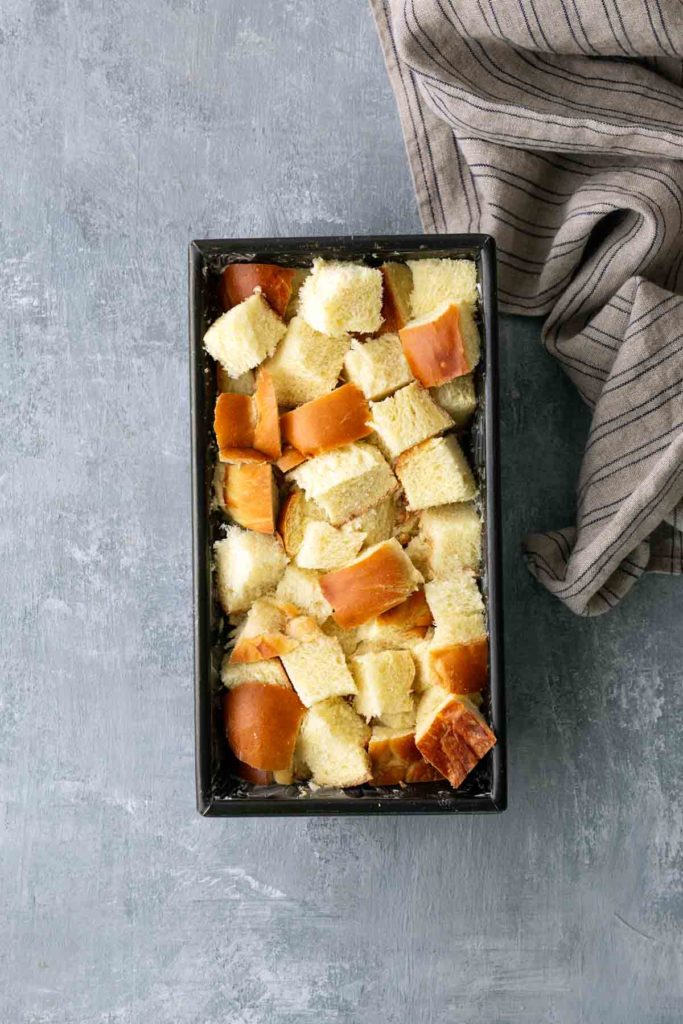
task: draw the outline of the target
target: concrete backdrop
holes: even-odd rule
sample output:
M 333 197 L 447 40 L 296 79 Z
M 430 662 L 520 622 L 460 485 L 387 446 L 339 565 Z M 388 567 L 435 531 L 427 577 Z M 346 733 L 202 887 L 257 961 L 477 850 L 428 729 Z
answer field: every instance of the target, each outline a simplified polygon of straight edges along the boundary
M 518 553 L 527 529 L 566 525 L 587 417 L 567 380 L 539 346 L 537 324 L 508 318 L 502 327 L 505 560 L 511 787 L 509 812 L 497 818 L 202 821 L 194 811 L 191 664 L 189 445 L 186 326 L 186 245 L 192 237 L 420 230 L 398 124 L 365 0 L 4 0 L 0 14 L 1 267 L 0 536 L 0 1021 L 4 1024 L 313 1024 L 362 1021 L 368 1024 L 539 1024 L 675 1024 L 683 1016 L 681 737 L 681 581 L 650 578 L 609 618 L 576 620 L 529 578 Z

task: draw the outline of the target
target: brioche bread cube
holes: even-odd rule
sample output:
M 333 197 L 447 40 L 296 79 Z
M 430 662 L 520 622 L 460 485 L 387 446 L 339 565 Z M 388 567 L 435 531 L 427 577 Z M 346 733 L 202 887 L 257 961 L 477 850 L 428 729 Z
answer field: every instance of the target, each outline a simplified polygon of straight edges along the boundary
M 481 634 L 466 642 L 452 643 L 443 647 L 431 649 L 429 655 L 434 680 L 445 689 L 456 694 L 467 695 L 476 694 L 485 689 L 488 683 L 488 640 L 487 635 Z
M 310 268 L 294 268 L 292 283 L 292 290 L 288 304 L 283 317 L 285 322 L 289 323 L 297 313 L 299 302 L 299 293 L 303 283 L 310 273 Z
M 281 441 L 278 408 L 271 376 L 263 367 L 256 375 L 256 384 L 253 396 L 231 393 L 220 393 L 217 398 L 214 417 L 214 429 L 219 449 L 219 460 L 226 462 L 257 462 L 277 459 L 281 453 Z
M 415 590 L 405 601 L 375 618 L 358 627 L 358 635 L 367 650 L 381 650 L 385 649 L 410 650 L 425 637 L 432 624 L 432 616 L 426 601 L 423 590 Z
M 357 689 L 354 705 L 356 712 L 368 721 L 372 718 L 379 718 L 386 714 L 395 714 L 409 712 L 412 708 L 412 686 L 415 673 L 414 662 L 409 652 L 393 650 L 370 653 L 354 656 L 349 663 Z
M 283 448 L 282 456 L 275 461 L 275 465 L 280 469 L 283 474 L 288 472 L 299 465 L 306 461 L 306 456 L 289 446 Z
M 406 324 L 411 318 L 411 311 L 410 298 L 412 290 L 412 274 L 407 264 L 390 262 L 383 264 L 380 268 L 383 281 L 382 324 L 382 330 L 388 332 L 396 332 Z
M 432 573 L 429 558 L 429 549 L 427 544 L 423 537 L 418 534 L 410 539 L 405 549 L 414 566 L 421 574 L 425 580 L 432 580 Z
M 329 570 L 342 566 L 354 559 L 363 545 L 365 534 L 361 531 L 350 529 L 346 526 L 337 528 L 324 521 L 311 521 L 306 524 L 301 544 L 296 559 L 299 566 L 310 569 Z
M 451 417 L 457 428 L 465 427 L 471 419 L 476 409 L 477 403 L 473 374 L 466 374 L 455 378 L 430 390 L 431 396 Z
M 281 417 L 282 436 L 287 443 L 306 456 L 315 456 L 350 444 L 372 433 L 372 428 L 369 424 L 370 410 L 362 391 L 354 383 L 348 383 L 313 401 L 300 406 Z
M 335 696 L 355 695 L 357 690 L 339 641 L 321 633 L 319 636 L 301 643 L 293 650 L 280 657 L 295 690 L 304 704 L 308 707 L 317 702 Z
M 424 758 L 446 777 L 453 787 L 457 788 L 482 758 L 496 743 L 495 736 L 476 707 L 465 698 L 459 698 L 437 686 L 432 686 L 422 697 L 418 706 L 415 734 L 416 746 Z
M 273 356 L 265 365 L 272 375 L 279 405 L 288 408 L 320 398 L 334 388 L 340 375 L 344 358 L 350 343 L 348 335 L 339 332 L 329 335 L 315 331 L 301 316 L 296 316 L 289 322 L 284 336 Z
M 428 391 L 414 381 L 386 399 L 371 404 L 372 423 L 383 445 L 394 459 L 408 449 L 454 426 L 450 416 L 433 401 Z
M 319 622 L 324 622 L 332 615 L 332 609 L 324 596 L 320 587 L 319 576 L 316 572 L 290 564 L 286 569 L 277 587 L 275 596 L 277 601 L 294 605 Z
M 278 657 L 297 646 L 299 642 L 286 634 L 290 614 L 294 609 L 290 606 L 281 604 L 270 597 L 255 599 L 245 619 L 235 633 L 234 645 L 230 658 L 231 664 L 251 663 Z
M 306 527 L 311 522 L 325 519 L 324 513 L 314 501 L 307 499 L 303 491 L 296 489 L 289 494 L 282 505 L 278 521 L 278 531 L 282 539 L 287 554 L 291 557 L 295 557 L 300 549 Z
M 431 645 L 432 637 L 428 634 L 425 638 L 416 643 L 410 650 L 415 666 L 415 675 L 413 687 L 416 694 L 421 694 L 437 683 L 438 679 L 435 674 L 431 659 Z
M 302 724 L 296 755 L 298 762 L 304 764 L 312 776 L 313 783 L 322 786 L 347 787 L 361 785 L 370 780 L 371 775 L 369 758 L 365 747 L 370 735 L 370 729 L 345 700 L 333 698 L 316 704 L 307 711 Z
M 435 506 L 471 500 L 477 493 L 476 483 L 466 458 L 456 438 L 452 435 L 428 440 L 403 453 L 396 462 L 395 469 L 404 490 L 409 508 L 416 511 Z
M 454 302 L 458 304 L 467 304 L 472 307 L 476 304 L 478 298 L 476 264 L 471 260 L 431 259 L 407 261 L 412 272 L 413 288 L 411 295 L 412 318 L 418 318 L 428 314 L 443 302 Z
M 457 615 L 482 613 L 484 609 L 483 599 L 477 585 L 475 577 L 467 571 L 459 570 L 451 578 L 440 580 L 435 580 L 425 584 L 425 596 L 433 617 L 437 629 L 444 626 L 450 618 Z
M 360 642 L 359 631 L 356 629 L 345 629 L 337 624 L 331 617 L 322 624 L 322 629 L 325 634 L 338 640 L 347 659 L 356 653 Z
M 238 759 L 254 768 L 268 771 L 291 770 L 295 744 L 305 710 L 294 690 L 261 682 L 246 682 L 228 691 L 225 704 L 225 713 L 228 743 Z
M 224 506 L 234 521 L 245 528 L 266 534 L 273 534 L 275 530 L 275 521 L 277 512 L 278 494 L 271 465 L 266 463 L 234 464 L 225 466 L 224 487 Z
M 295 483 L 305 491 L 307 497 L 317 502 L 333 525 L 339 525 L 352 518 L 360 515 L 384 499 L 397 488 L 397 482 L 388 464 L 380 452 L 373 446 L 360 442 L 314 457 L 296 468 L 290 474 Z
M 222 661 L 221 672 L 221 679 L 224 686 L 228 689 L 232 689 L 246 682 L 260 682 L 292 688 L 281 662 L 277 659 L 262 660 L 252 663 L 234 662 L 230 661 L 230 655 L 226 655 Z
M 414 692 L 411 698 L 411 706 L 409 710 L 401 712 L 383 714 L 380 718 L 378 724 L 393 729 L 398 729 L 402 730 L 409 729 L 414 730 L 416 719 L 416 709 L 419 698 Z
M 367 510 L 359 516 L 352 519 L 346 524 L 348 528 L 361 531 L 365 534 L 364 547 L 371 547 L 382 541 L 390 539 L 394 532 L 396 516 L 396 505 L 392 494 L 378 504 Z
M 299 313 L 315 330 L 331 335 L 343 333 L 373 333 L 381 327 L 382 291 L 382 275 L 379 270 L 355 263 L 315 259 L 311 273 L 302 284 L 299 295 Z
M 401 603 L 422 583 L 422 577 L 415 569 L 396 539 L 392 538 L 369 549 L 344 568 L 329 572 L 321 577 L 320 583 L 322 591 L 332 607 L 335 621 L 344 628 L 356 627 Z
M 472 372 L 479 360 L 481 346 L 479 332 L 469 307 L 451 302 L 441 304 L 427 314 L 413 320 L 400 330 L 399 335 L 406 359 L 415 378 L 427 388 L 441 385 L 452 379 Z
M 398 334 L 389 333 L 362 342 L 356 339 L 352 339 L 350 348 L 344 359 L 344 367 L 347 378 L 361 388 L 367 399 L 379 400 L 410 383 L 413 377 L 405 357 Z
M 231 377 L 220 363 L 216 363 L 216 370 L 217 391 L 220 393 L 228 393 L 248 395 L 253 395 L 256 384 L 256 380 L 254 372 L 250 370 L 235 378 Z
M 225 313 L 214 322 L 204 335 L 204 346 L 209 354 L 220 363 L 231 377 L 236 378 L 257 366 L 267 357 L 272 355 L 278 343 L 285 334 L 285 325 L 260 294 L 255 294 Z
M 225 311 L 237 305 L 257 291 L 261 293 L 271 307 L 279 316 L 283 316 L 290 300 L 295 270 L 271 264 L 245 263 L 229 264 L 222 272 L 219 285 L 220 297 Z
M 465 502 L 426 509 L 422 512 L 420 522 L 420 535 L 423 539 L 427 548 L 430 573 L 432 578 L 446 578 L 456 575 L 462 569 L 478 571 L 481 559 L 482 525 L 480 517 L 473 503 Z
M 378 786 L 437 781 L 443 778 L 440 772 L 424 760 L 415 743 L 414 729 L 409 727 L 389 728 L 385 726 L 374 726 L 369 742 L 368 752 L 371 762 L 372 784 Z
M 232 526 L 228 528 L 225 538 L 214 543 L 214 555 L 218 596 L 223 608 L 228 615 L 247 610 L 253 601 L 274 589 L 285 570 L 287 557 L 278 538 Z

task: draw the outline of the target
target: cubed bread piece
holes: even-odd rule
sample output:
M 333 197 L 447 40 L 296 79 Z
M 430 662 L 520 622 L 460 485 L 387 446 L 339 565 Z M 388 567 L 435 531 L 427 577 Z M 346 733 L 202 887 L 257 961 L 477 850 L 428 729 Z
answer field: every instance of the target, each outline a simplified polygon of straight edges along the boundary
M 475 706 L 465 698 L 460 698 L 434 685 L 422 697 L 418 706 L 415 736 L 417 747 L 425 759 L 445 776 L 453 787 L 457 788 L 482 758 L 496 743 L 496 738 Z
M 410 383 L 413 377 L 405 357 L 398 334 L 385 334 L 375 338 L 371 338 L 363 342 L 354 338 L 344 360 L 344 366 L 348 379 L 360 387 L 368 400 L 379 400 Z
M 285 334 L 285 325 L 260 294 L 255 294 L 225 313 L 214 322 L 204 335 L 204 346 L 209 354 L 221 364 L 231 377 L 238 378 L 248 370 L 257 366 L 266 358 L 272 355 L 278 343 Z
M 474 306 L 478 299 L 477 286 L 476 264 L 471 260 L 431 259 L 407 261 L 412 272 L 413 286 L 411 297 L 412 318 L 417 318 L 429 313 L 443 302 L 452 302 Z
M 282 665 L 278 659 L 263 660 L 252 663 L 235 663 L 230 660 L 230 655 L 226 655 L 222 662 L 221 671 L 222 684 L 228 689 L 232 689 L 246 682 L 260 682 L 292 688 Z
M 306 456 L 315 456 L 350 444 L 372 433 L 369 406 L 361 390 L 354 383 L 349 383 L 311 402 L 306 403 L 282 416 L 281 421 L 282 436 L 287 443 Z
M 322 570 L 329 570 L 343 566 L 356 557 L 364 542 L 365 534 L 361 531 L 350 529 L 346 526 L 337 529 L 324 521 L 309 521 L 305 527 L 301 545 L 297 555 L 297 564 L 304 568 Z
M 295 316 L 287 326 L 286 333 L 273 356 L 265 365 L 272 376 L 279 405 L 288 408 L 317 399 L 330 391 L 336 386 L 350 342 L 348 335 L 339 332 L 329 335 L 316 331 L 299 316 Z
M 429 549 L 424 539 L 419 535 L 411 538 L 407 545 L 405 550 L 415 567 L 421 574 L 425 580 L 431 580 L 432 576 L 431 567 L 429 560 Z
M 337 624 L 331 617 L 322 624 L 322 629 L 325 634 L 338 640 L 347 659 L 356 653 L 360 640 L 358 630 L 354 629 L 345 629 Z
M 414 730 L 416 719 L 416 711 L 419 698 L 414 692 L 411 698 L 411 706 L 409 710 L 401 712 L 383 714 L 380 718 L 378 724 L 393 729 L 397 729 L 404 730 L 409 729 Z
M 361 531 L 365 534 L 364 547 L 371 547 L 382 541 L 390 539 L 394 532 L 396 517 L 396 505 L 393 495 L 391 495 L 359 516 L 352 519 L 346 524 L 349 528 Z
M 396 332 L 406 324 L 411 318 L 411 311 L 410 298 L 412 290 L 412 274 L 407 264 L 390 262 L 384 264 L 379 268 L 383 278 L 382 331 Z
M 301 643 L 292 651 L 283 655 L 281 659 L 293 686 L 303 703 L 308 707 L 317 702 L 335 696 L 356 695 L 356 686 L 350 672 L 341 646 L 335 638 L 322 635 L 318 637 Z
M 282 505 L 278 521 L 278 531 L 282 539 L 287 554 L 291 557 L 295 557 L 300 549 L 306 527 L 312 521 L 324 520 L 324 513 L 314 501 L 307 499 L 303 491 L 296 489 L 289 494 Z
M 299 294 L 302 284 L 310 273 L 310 268 L 294 268 L 292 283 L 292 290 L 289 302 L 284 314 L 284 319 L 288 324 L 297 313 L 299 302 Z
M 257 533 L 234 526 L 228 528 L 225 539 L 218 541 L 214 544 L 214 553 L 218 595 L 223 608 L 228 615 L 247 610 L 253 601 L 274 589 L 285 570 L 288 558 L 278 537 Z
M 388 649 L 409 650 L 425 637 L 432 624 L 432 616 L 422 589 L 414 591 L 407 600 L 357 628 L 358 634 L 367 649 L 382 650 Z
M 335 621 L 344 628 L 354 628 L 401 603 L 421 584 L 422 578 L 415 569 L 398 542 L 393 538 L 369 549 L 346 567 L 323 575 L 320 582 L 323 593 L 332 607 Z
M 460 570 L 448 579 L 430 581 L 425 586 L 425 596 L 433 617 L 437 629 L 443 626 L 454 615 L 480 613 L 484 611 L 484 603 L 475 578 L 470 572 Z
M 320 587 L 319 574 L 310 570 L 303 569 L 295 565 L 288 565 L 276 589 L 276 599 L 296 606 L 319 622 L 324 622 L 332 615 L 332 609 L 324 596 Z
M 298 646 L 298 641 L 286 634 L 288 620 L 291 614 L 298 614 L 300 610 L 288 605 L 284 605 L 269 597 L 264 597 L 254 601 L 243 623 L 236 632 L 233 649 L 230 658 L 231 663 L 251 663 L 278 657 Z
M 290 446 L 286 446 L 283 450 L 282 455 L 274 463 L 282 473 L 287 473 L 307 460 L 305 456 Z
M 355 710 L 368 721 L 372 718 L 379 718 L 386 714 L 406 713 L 412 709 L 412 687 L 415 671 L 413 659 L 408 651 L 391 650 L 371 653 L 353 657 L 350 662 L 351 671 L 357 688 L 357 695 L 354 702 Z
M 415 378 L 426 388 L 435 387 L 473 371 L 480 358 L 480 342 L 479 333 L 470 309 L 464 305 L 460 306 L 454 303 L 443 303 L 430 313 L 409 322 L 399 333 L 405 357 Z
M 216 363 L 216 374 L 217 388 L 218 392 L 248 395 L 253 395 L 256 384 L 256 380 L 254 372 L 250 370 L 236 378 L 231 377 L 220 363 Z
M 434 678 L 443 688 L 453 693 L 467 695 L 478 693 L 486 689 L 488 684 L 488 640 L 487 635 L 481 634 L 468 642 L 454 643 L 438 648 L 434 647 L 429 651 L 429 656 Z
M 314 783 L 321 786 L 347 787 L 361 785 L 370 780 L 371 775 L 369 758 L 365 747 L 370 735 L 370 729 L 345 700 L 334 698 L 313 705 L 305 715 L 301 728 L 300 739 L 296 752 L 297 762 L 308 770 Z
M 434 631 L 432 642 L 433 648 L 443 648 L 453 644 L 461 644 L 468 643 L 486 635 L 486 628 L 484 616 L 481 611 L 461 613 L 454 611 L 447 617 L 441 617 Z
M 266 463 L 234 464 L 225 466 L 224 489 L 224 506 L 234 521 L 245 528 L 266 534 L 274 534 L 277 511 L 278 494 L 273 475 L 272 465 Z
M 226 697 L 227 740 L 232 750 L 239 760 L 257 769 L 271 771 L 291 769 L 295 745 L 305 710 L 294 690 L 259 682 L 248 682 L 230 690 Z
M 394 459 L 406 450 L 452 427 L 453 423 L 449 415 L 434 402 L 428 391 L 415 382 L 395 392 L 395 394 L 379 402 L 371 404 L 372 422 L 382 444 Z
M 402 729 L 374 726 L 367 750 L 371 759 L 372 783 L 378 786 L 437 781 L 443 778 L 440 772 L 424 760 L 415 743 L 415 737 L 413 728 Z
M 473 503 L 467 502 L 441 506 L 424 510 L 421 515 L 420 534 L 426 544 L 431 578 L 447 578 L 457 574 L 462 568 L 478 572 L 481 560 L 482 522 Z
M 237 305 L 257 291 L 261 293 L 275 312 L 280 316 L 284 315 L 290 300 L 295 270 L 271 264 L 245 263 L 235 263 L 227 266 L 221 273 L 219 291 L 224 310 Z
M 299 297 L 299 313 L 315 330 L 331 335 L 342 333 L 373 333 L 381 327 L 382 291 L 382 274 L 378 269 L 348 262 L 315 259 L 311 273 L 302 284 Z
M 432 397 L 451 417 L 457 428 L 463 428 L 469 423 L 476 409 L 477 401 L 473 375 L 465 374 L 437 387 L 430 389 Z
M 456 438 L 452 434 L 445 437 L 433 438 L 403 453 L 396 462 L 395 469 L 404 490 L 409 508 L 415 510 L 470 500 L 476 496 L 477 488 L 473 475 L 466 458 Z
M 317 502 L 333 525 L 340 525 L 352 518 L 360 515 L 381 501 L 397 489 L 397 483 L 390 467 L 376 447 L 360 442 L 312 458 L 292 471 L 290 476 L 298 486 L 304 490 L 308 498 Z
M 256 386 L 253 396 L 231 393 L 220 393 L 217 398 L 214 417 L 214 429 L 219 449 L 219 459 L 224 462 L 253 462 L 277 459 L 281 453 L 279 415 L 275 393 L 270 374 L 262 368 L 256 376 Z

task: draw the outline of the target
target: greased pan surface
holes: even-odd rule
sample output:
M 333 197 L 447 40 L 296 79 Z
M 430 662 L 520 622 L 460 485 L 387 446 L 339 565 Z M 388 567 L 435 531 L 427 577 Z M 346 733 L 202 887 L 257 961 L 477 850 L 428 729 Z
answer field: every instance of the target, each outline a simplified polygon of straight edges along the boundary
M 495 244 L 487 235 L 416 235 L 412 236 L 361 236 L 281 239 L 201 240 L 189 244 L 189 299 L 193 520 L 195 732 L 197 808 L 204 816 L 500 812 L 506 808 L 507 800 L 499 477 L 498 351 Z M 213 362 L 203 348 L 203 336 L 210 323 L 222 312 L 217 301 L 218 274 L 230 262 L 257 262 L 296 266 L 308 266 L 315 257 L 362 261 L 375 266 L 387 260 L 430 258 L 469 258 L 477 263 L 480 292 L 480 327 L 482 334 L 482 358 L 475 375 L 479 408 L 464 443 L 480 487 L 480 506 L 484 521 L 484 544 L 482 586 L 486 606 L 490 651 L 489 694 L 482 709 L 499 742 L 457 791 L 444 782 L 377 788 L 366 786 L 342 790 L 312 790 L 306 784 L 253 786 L 234 777 L 222 724 L 220 665 L 226 633 L 222 614 L 212 598 L 211 562 L 213 541 L 219 538 L 220 514 L 211 509 L 212 480 L 216 455 L 212 425 L 216 391 Z

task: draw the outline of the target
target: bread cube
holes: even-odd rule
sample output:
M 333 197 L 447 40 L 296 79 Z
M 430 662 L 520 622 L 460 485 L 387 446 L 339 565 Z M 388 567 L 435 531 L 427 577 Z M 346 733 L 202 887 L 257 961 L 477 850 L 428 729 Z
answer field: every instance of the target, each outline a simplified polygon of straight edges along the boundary
M 299 644 L 294 650 L 282 655 L 281 659 L 294 688 L 304 704 L 308 707 L 317 702 L 335 696 L 355 695 L 357 691 L 340 644 L 335 638 L 322 634 L 318 637 Z
M 385 499 L 359 516 L 352 519 L 346 524 L 349 528 L 361 531 L 365 534 L 364 546 L 371 547 L 385 540 L 390 539 L 394 532 L 397 508 L 392 495 Z
M 439 648 L 434 647 L 428 652 L 434 680 L 445 689 L 456 694 L 467 695 L 477 694 L 488 687 L 488 637 L 482 633 L 466 642 L 453 643 Z M 475 616 L 468 616 L 470 620 Z
M 370 729 L 345 700 L 334 698 L 316 704 L 307 712 L 302 723 L 299 742 L 295 754 L 296 762 L 305 766 L 314 783 L 320 786 L 346 787 L 360 785 L 370 780 L 371 774 L 369 758 L 365 747 L 370 735 Z
M 439 681 L 435 674 L 430 655 L 431 651 L 431 641 L 432 637 L 428 634 L 425 638 L 421 640 L 412 647 L 410 651 L 415 664 L 415 675 L 413 687 L 416 694 L 422 693 Z
M 412 290 L 412 274 L 407 264 L 390 262 L 383 264 L 380 268 L 383 281 L 382 324 L 382 330 L 386 332 L 396 332 L 406 324 L 411 318 L 411 311 L 410 298 Z
M 229 691 L 226 698 L 225 709 L 226 732 L 229 745 L 237 758 L 244 763 L 261 770 L 271 771 L 291 769 L 295 745 L 305 710 L 294 690 L 261 682 L 248 682 Z
M 267 463 L 225 465 L 224 490 L 224 506 L 234 521 L 245 528 L 266 534 L 273 534 L 275 530 L 275 522 L 277 511 L 278 493 L 273 476 L 272 466 Z
M 347 378 L 361 388 L 367 399 L 378 400 L 383 398 L 411 382 L 413 376 L 407 363 L 399 337 L 395 334 L 384 334 L 376 338 L 371 338 L 362 342 L 354 338 L 344 360 L 344 366 Z
M 357 687 L 357 695 L 354 702 L 355 710 L 368 721 L 372 718 L 379 718 L 386 714 L 406 713 L 412 710 L 412 686 L 415 673 L 414 662 L 409 652 L 396 650 L 371 653 L 353 657 L 350 662 L 351 671 Z
M 275 597 L 277 601 L 294 605 L 319 622 L 324 622 L 332 615 L 332 609 L 324 596 L 320 587 L 319 576 L 316 572 L 289 564 L 277 586 Z
M 338 640 L 347 659 L 356 653 L 360 642 L 359 631 L 356 629 L 345 629 L 337 624 L 331 617 L 323 623 L 322 629 L 325 634 Z
M 257 374 L 254 395 L 250 396 L 234 393 L 222 393 L 217 396 L 214 418 L 214 429 L 219 450 L 219 459 L 224 462 L 258 462 L 273 461 L 281 456 L 280 422 L 276 398 L 271 376 L 263 367 Z
M 474 504 L 470 502 L 465 502 L 426 509 L 421 513 L 420 534 L 426 545 L 431 578 L 446 578 L 456 575 L 461 569 L 469 569 L 477 573 L 481 560 L 482 523 Z
M 279 538 L 258 533 L 235 526 L 228 528 L 226 538 L 214 543 L 214 554 L 218 595 L 223 608 L 228 615 L 247 610 L 253 601 L 274 589 L 284 572 L 287 562 L 287 558 Z
M 477 400 L 473 375 L 466 374 L 430 389 L 430 393 L 435 402 L 449 414 L 457 428 L 463 428 L 469 423 L 476 410 Z
M 204 335 L 204 346 L 209 354 L 220 363 L 231 377 L 238 378 L 247 371 L 257 366 L 266 358 L 272 355 L 278 343 L 285 334 L 285 325 L 260 294 L 255 294 L 225 313 L 214 322 Z
M 292 688 L 281 662 L 277 659 L 263 660 L 252 663 L 232 662 L 228 654 L 222 661 L 221 672 L 222 684 L 228 689 L 232 689 L 246 682 L 261 682 Z
M 306 456 L 315 456 L 350 444 L 372 433 L 370 422 L 370 409 L 362 391 L 354 383 L 348 383 L 313 401 L 304 404 L 282 416 L 281 421 L 282 436 L 287 443 Z
M 332 607 L 335 621 L 344 628 L 352 628 L 360 625 L 403 602 L 422 583 L 422 577 L 415 569 L 396 539 L 392 538 L 369 549 L 347 566 L 323 575 L 320 581 L 322 591 Z
M 256 384 L 256 380 L 254 372 L 250 370 L 236 378 L 230 376 L 221 364 L 216 364 L 216 373 L 217 391 L 220 393 L 228 393 L 248 395 L 253 395 Z
M 426 636 L 432 624 L 432 616 L 422 590 L 417 590 L 400 604 L 358 627 L 358 635 L 363 643 L 365 650 L 410 650 Z
M 414 729 L 409 727 L 389 728 L 385 726 L 374 726 L 367 750 L 371 761 L 372 783 L 378 786 L 437 781 L 443 778 L 440 772 L 424 760 L 415 743 Z
M 432 686 L 422 697 L 418 706 L 415 734 L 416 746 L 424 758 L 446 777 L 453 787 L 457 788 L 483 757 L 496 743 L 496 738 L 475 706 L 465 698 L 459 698 L 437 686 Z
M 415 378 L 426 387 L 438 386 L 465 374 L 471 373 L 479 360 L 481 346 L 479 332 L 469 307 L 451 302 L 441 304 L 427 314 L 412 320 L 400 330 L 399 335 L 406 359 Z
M 484 603 L 475 578 L 471 573 L 461 570 L 449 578 L 441 580 L 435 580 L 425 584 L 425 596 L 433 617 L 437 629 L 445 624 L 450 617 L 457 615 L 483 613 L 484 609 Z
M 397 459 L 395 470 L 404 489 L 409 508 L 415 510 L 470 500 L 476 496 L 477 488 L 473 475 L 465 456 L 457 440 L 453 435 L 428 440 L 405 452 Z
M 360 442 L 314 457 L 291 471 L 291 477 L 297 485 L 305 491 L 307 497 L 318 503 L 333 525 L 340 525 L 352 518 L 360 515 L 384 499 L 397 488 L 397 482 L 388 464 L 376 447 Z
M 391 729 L 404 730 L 408 729 L 414 730 L 416 719 L 416 710 L 419 697 L 413 693 L 411 700 L 411 706 L 409 710 L 401 712 L 383 714 L 379 720 L 380 725 Z
M 224 309 L 227 310 L 251 296 L 256 291 L 260 292 L 275 312 L 280 316 L 284 315 L 290 300 L 295 270 L 272 264 L 244 263 L 235 263 L 227 266 L 221 273 L 219 292 Z
M 295 316 L 288 324 L 285 335 L 271 359 L 265 364 L 272 376 L 279 406 L 287 408 L 317 399 L 329 392 L 336 386 L 350 342 L 348 335 L 339 332 L 329 335 L 315 331 L 301 316 Z
M 372 422 L 383 446 L 393 458 L 418 444 L 443 432 L 453 426 L 450 416 L 433 401 L 428 391 L 416 383 L 412 383 L 382 401 L 371 403 Z
M 296 489 L 288 495 L 282 505 L 278 521 L 278 531 L 282 539 L 287 554 L 291 557 L 295 557 L 300 549 L 306 527 L 311 522 L 325 519 L 324 513 L 314 501 L 307 499 L 303 491 Z
M 313 264 L 312 272 L 302 285 L 299 297 L 299 313 L 307 323 L 316 330 L 329 335 L 344 333 L 373 333 L 381 327 L 382 291 L 382 273 L 377 269 L 354 263 L 316 259 Z
M 255 600 L 244 621 L 236 632 L 230 660 L 232 664 L 251 663 L 276 658 L 298 646 L 298 641 L 287 635 L 287 629 L 291 607 L 282 604 L 268 597 Z
M 410 539 L 405 549 L 408 556 L 417 570 L 419 571 L 425 580 L 432 580 L 432 573 L 429 558 L 429 549 L 427 544 L 423 537 L 418 534 Z
M 346 527 L 336 528 L 325 522 L 319 521 L 310 521 L 306 525 L 297 558 L 297 564 L 305 569 L 330 570 L 344 565 L 351 561 L 359 552 L 365 539 L 365 533 Z
M 418 318 L 428 314 L 443 302 L 453 302 L 474 307 L 478 298 L 476 265 L 472 260 L 430 259 L 407 261 L 412 272 L 413 288 L 411 295 L 412 318 Z

